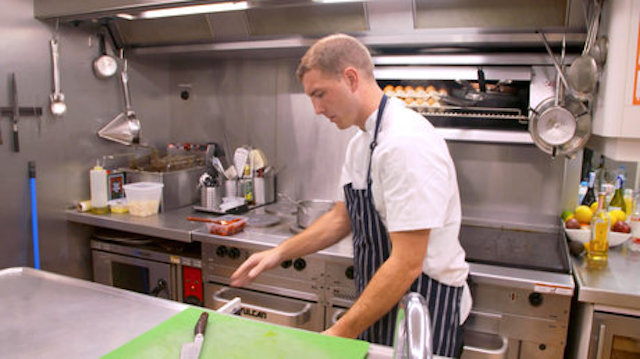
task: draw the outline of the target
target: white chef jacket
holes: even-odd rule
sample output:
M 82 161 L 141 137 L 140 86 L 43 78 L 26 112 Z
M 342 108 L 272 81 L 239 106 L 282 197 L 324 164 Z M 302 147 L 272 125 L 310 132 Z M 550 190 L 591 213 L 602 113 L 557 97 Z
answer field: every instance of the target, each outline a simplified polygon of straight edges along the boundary
M 461 307 L 461 323 L 467 316 L 471 307 L 471 297 L 466 282 L 469 270 L 464 251 L 458 239 L 461 221 L 461 208 L 456 173 L 446 142 L 423 116 L 409 109 L 399 99 L 389 98 L 383 114 L 378 137 L 371 164 L 372 194 L 374 205 L 389 232 L 430 229 L 429 243 L 422 270 L 426 275 L 448 286 L 465 286 Z M 367 185 L 367 172 L 370 154 L 369 146 L 374 137 L 377 108 L 366 120 L 365 131 L 359 130 L 349 142 L 342 171 L 338 196 L 341 201 L 345 201 L 343 186 L 351 182 L 354 189 L 365 189 Z

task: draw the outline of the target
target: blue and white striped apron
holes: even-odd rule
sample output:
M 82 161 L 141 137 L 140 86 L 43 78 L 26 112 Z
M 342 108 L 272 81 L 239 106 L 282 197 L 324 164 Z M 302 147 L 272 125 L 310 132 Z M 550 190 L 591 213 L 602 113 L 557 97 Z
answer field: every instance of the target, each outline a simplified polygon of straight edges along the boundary
M 372 198 L 371 185 L 371 157 L 370 157 L 367 176 L 367 189 L 354 190 L 351 183 L 344 185 L 346 203 L 352 227 L 354 256 L 354 277 L 358 294 L 360 295 L 377 270 L 390 255 L 391 245 L 388 232 L 378 213 L 375 208 Z M 442 284 L 423 273 L 412 285 L 410 291 L 417 292 L 423 295 L 427 302 L 431 320 L 433 339 L 433 352 L 438 355 L 452 357 L 458 356 L 462 346 L 462 330 L 459 324 L 460 310 L 460 303 L 463 287 L 455 287 Z M 361 334 L 359 338 L 370 342 L 389 346 L 393 345 L 397 308 L 397 304 L 393 309 Z M 377 138 L 382 116 L 387 100 L 386 94 L 382 99 L 378 110 L 374 138 L 370 145 L 370 156 L 372 155 L 377 143 Z

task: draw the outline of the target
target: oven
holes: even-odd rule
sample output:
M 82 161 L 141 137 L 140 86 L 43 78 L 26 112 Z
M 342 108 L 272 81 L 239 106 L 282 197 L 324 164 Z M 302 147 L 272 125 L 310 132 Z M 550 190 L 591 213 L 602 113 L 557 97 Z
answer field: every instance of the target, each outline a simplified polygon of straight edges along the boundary
M 93 278 L 95 282 L 162 298 L 174 300 L 200 306 L 204 304 L 200 250 L 200 243 L 185 243 L 145 237 L 126 233 L 95 234 L 90 244 L 92 256 Z
M 242 306 L 238 314 L 256 320 L 319 332 L 324 329 L 325 312 L 324 299 L 324 261 L 312 256 L 283 262 L 280 266 L 262 274 L 251 284 L 242 288 L 229 287 L 230 276 L 251 254 L 269 248 L 265 246 L 253 243 L 231 242 L 211 237 L 202 246 L 205 282 L 205 306 L 216 310 L 236 297 L 241 298 Z
M 531 110 L 536 108 L 542 101 L 553 96 L 555 83 L 555 71 L 547 55 L 543 53 L 506 53 L 502 54 L 480 53 L 453 53 L 437 55 L 383 55 L 374 57 L 374 75 L 379 85 L 388 96 L 399 98 L 411 108 L 425 116 L 447 140 L 534 144 L 527 127 Z

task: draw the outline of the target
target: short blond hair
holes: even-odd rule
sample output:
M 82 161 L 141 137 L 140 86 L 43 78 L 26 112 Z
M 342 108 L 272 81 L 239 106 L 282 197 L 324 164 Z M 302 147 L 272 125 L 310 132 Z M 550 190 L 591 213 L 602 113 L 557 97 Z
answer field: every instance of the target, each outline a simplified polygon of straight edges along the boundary
M 298 79 L 302 80 L 303 76 L 309 71 L 313 69 L 317 69 L 328 75 L 338 75 L 347 67 L 351 66 L 373 79 L 373 62 L 369 50 L 359 41 L 353 37 L 345 34 L 334 34 L 325 37 L 319 40 L 309 48 L 301 60 L 296 72 Z

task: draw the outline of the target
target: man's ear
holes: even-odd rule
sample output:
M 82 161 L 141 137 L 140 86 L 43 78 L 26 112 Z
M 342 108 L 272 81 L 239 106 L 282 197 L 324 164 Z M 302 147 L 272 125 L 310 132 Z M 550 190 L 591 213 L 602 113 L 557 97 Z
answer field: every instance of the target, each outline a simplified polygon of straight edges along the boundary
M 351 67 L 346 67 L 343 71 L 342 75 L 350 89 L 354 91 L 358 88 L 359 82 L 359 74 L 355 68 Z

